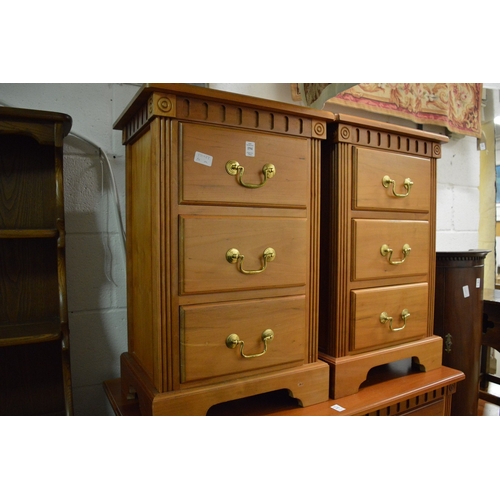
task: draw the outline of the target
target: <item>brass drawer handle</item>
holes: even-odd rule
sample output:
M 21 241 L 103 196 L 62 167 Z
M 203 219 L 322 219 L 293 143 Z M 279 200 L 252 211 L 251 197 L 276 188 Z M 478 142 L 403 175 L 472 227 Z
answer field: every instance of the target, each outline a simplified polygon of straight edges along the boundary
M 394 332 L 403 330 L 406 326 L 406 320 L 410 315 L 409 311 L 407 309 L 403 309 L 401 313 L 401 317 L 404 321 L 404 325 L 401 327 L 397 328 L 393 328 L 392 324 L 393 318 L 389 316 L 386 312 L 382 312 L 380 315 L 380 321 L 383 325 L 384 324 L 389 321 L 389 326 L 390 330 Z
M 244 256 L 237 249 L 233 248 L 229 249 L 226 253 L 226 260 L 232 264 L 236 263 L 239 271 L 244 274 L 257 274 L 263 272 L 267 267 L 267 263 L 273 261 L 276 256 L 276 251 L 272 248 L 269 247 L 264 250 L 263 255 L 263 259 L 264 263 L 262 268 L 258 270 L 246 270 L 242 268 L 242 263 Z
M 244 187 L 252 189 L 260 188 L 265 184 L 267 180 L 273 177 L 276 173 L 276 167 L 272 164 L 268 163 L 264 165 L 262 171 L 264 175 L 264 181 L 260 184 L 255 184 L 245 183 L 242 178 L 244 171 L 244 167 L 234 160 L 229 160 L 225 166 L 227 173 L 234 176 L 238 174 L 238 180 L 240 184 Z
M 274 339 L 274 333 L 272 329 L 267 329 L 262 333 L 261 337 L 264 343 L 264 349 L 262 352 L 255 354 L 250 354 L 248 355 L 243 353 L 244 345 L 244 341 L 240 340 L 239 336 L 236 334 L 231 334 L 227 337 L 225 342 L 227 347 L 234 349 L 238 345 L 240 345 L 240 353 L 242 357 L 247 359 L 259 357 L 263 355 L 267 352 L 268 343 Z
M 392 265 L 398 265 L 403 263 L 406 259 L 410 253 L 411 249 L 410 245 L 408 244 L 404 244 L 402 248 L 402 252 L 403 256 L 402 260 L 397 261 L 393 261 L 392 258 L 393 251 L 387 244 L 383 244 L 380 249 L 380 252 L 382 256 L 387 256 L 388 258 L 388 262 Z
M 413 184 L 413 183 L 410 178 L 406 178 L 403 184 L 407 192 L 404 194 L 400 194 L 395 192 L 395 180 L 391 179 L 389 175 L 385 175 L 382 180 L 382 183 L 385 188 L 388 188 L 392 183 L 392 191 L 394 196 L 397 197 L 407 197 L 410 193 L 411 188 Z

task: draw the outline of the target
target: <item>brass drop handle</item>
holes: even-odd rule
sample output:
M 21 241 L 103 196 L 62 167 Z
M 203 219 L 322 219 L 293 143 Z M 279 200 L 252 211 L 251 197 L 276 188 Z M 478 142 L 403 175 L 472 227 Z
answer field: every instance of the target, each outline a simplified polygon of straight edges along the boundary
M 268 343 L 274 339 L 274 333 L 272 329 L 267 329 L 262 333 L 261 337 L 264 344 L 264 349 L 262 352 L 254 354 L 248 354 L 248 355 L 243 352 L 244 346 L 244 341 L 240 339 L 237 334 L 231 334 L 227 337 L 225 342 L 227 347 L 234 349 L 238 345 L 240 345 L 240 353 L 242 357 L 247 359 L 259 357 L 263 355 L 267 352 Z
M 385 188 L 388 188 L 391 184 L 392 186 L 392 191 L 394 196 L 397 197 L 407 197 L 410 193 L 411 188 L 413 184 L 413 183 L 410 178 L 406 178 L 403 184 L 407 192 L 403 194 L 396 193 L 395 188 L 395 180 L 391 179 L 389 175 L 385 175 L 382 180 L 382 183 Z
M 267 263 L 273 261 L 276 256 L 276 251 L 272 248 L 269 247 L 264 250 L 263 255 L 263 259 L 264 263 L 262 268 L 258 270 L 246 270 L 242 268 L 242 262 L 244 258 L 244 255 L 240 253 L 238 249 L 233 248 L 229 249 L 226 253 L 226 260 L 232 264 L 236 263 L 239 271 L 244 274 L 258 274 L 263 272 L 267 267 Z
M 242 178 L 244 171 L 244 167 L 234 160 L 229 160 L 225 166 L 227 173 L 234 176 L 238 175 L 238 182 L 244 187 L 252 189 L 260 188 L 265 184 L 267 180 L 273 177 L 276 173 L 276 167 L 272 164 L 268 163 L 263 166 L 262 171 L 264 175 L 264 179 L 261 184 L 257 184 L 245 183 Z
M 389 316 L 386 312 L 382 312 L 380 315 L 380 321 L 383 325 L 384 324 L 389 321 L 389 327 L 391 331 L 395 332 L 403 330 L 406 326 L 406 320 L 410 315 L 409 311 L 407 309 L 403 309 L 401 313 L 401 318 L 403 319 L 404 325 L 401 327 L 397 328 L 393 328 L 392 324 L 393 320 L 393 318 Z
M 411 249 L 410 245 L 408 244 L 404 244 L 402 248 L 402 252 L 403 256 L 402 260 L 397 261 L 393 261 L 392 258 L 393 251 L 387 244 L 383 244 L 380 249 L 380 252 L 382 256 L 387 256 L 388 258 L 388 262 L 392 265 L 398 265 L 403 263 L 406 259 L 410 253 Z

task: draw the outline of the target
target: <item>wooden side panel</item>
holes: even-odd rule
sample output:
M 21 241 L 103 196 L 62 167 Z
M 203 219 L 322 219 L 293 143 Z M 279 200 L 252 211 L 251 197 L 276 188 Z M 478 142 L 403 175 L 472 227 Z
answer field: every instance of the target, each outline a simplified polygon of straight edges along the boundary
M 345 292 L 349 284 L 350 234 L 349 213 L 351 185 L 351 171 L 350 167 L 352 148 L 349 144 L 334 144 L 330 141 L 325 141 L 322 145 L 321 217 L 320 286 L 319 351 L 330 356 L 337 357 L 343 355 L 347 350 L 349 317 L 348 310 L 348 298 Z M 345 245 L 345 251 L 341 250 Z
M 352 182 L 352 146 L 347 144 L 338 144 L 334 167 L 330 189 L 331 216 L 329 222 L 332 226 L 329 232 L 331 240 L 330 245 L 332 251 L 331 255 L 325 257 L 333 260 L 330 277 L 330 285 L 329 296 L 332 303 L 329 307 L 329 323 L 327 335 L 330 336 L 327 354 L 337 357 L 345 356 L 348 352 L 349 334 L 349 296 L 345 292 L 349 288 L 350 276 L 351 243 L 350 204 L 350 197 Z
M 168 222 L 170 215 L 170 198 L 167 193 L 170 188 L 170 121 L 158 117 L 149 124 L 149 128 L 132 143 L 127 146 L 127 275 L 129 351 L 151 380 L 156 390 L 161 391 L 173 385 L 172 364 L 170 314 L 170 273 L 168 260 L 170 256 L 170 226 Z
M 133 354 L 148 376 L 153 380 L 154 370 L 154 333 L 152 313 L 153 294 L 152 279 L 154 268 L 151 256 L 152 252 L 152 239 L 151 235 L 153 227 L 152 212 L 152 194 L 153 184 L 151 159 L 151 132 L 147 131 L 131 145 L 127 146 L 127 269 L 128 330 L 129 352 Z
M 436 209 L 437 199 L 437 159 L 431 159 L 430 172 L 430 194 L 429 217 L 429 261 L 428 284 L 429 289 L 428 308 L 428 327 L 427 336 L 431 338 L 434 334 L 435 297 L 436 277 L 436 217 L 437 207 Z M 438 144 L 434 146 L 441 147 Z
M 311 363 L 318 361 L 319 312 L 320 304 L 319 289 L 320 267 L 320 220 L 321 156 L 321 145 L 319 140 L 313 139 L 311 142 L 311 180 L 309 220 L 310 242 L 310 265 L 308 277 L 309 281 L 309 308 L 308 312 L 309 324 L 307 336 L 308 342 L 308 362 Z

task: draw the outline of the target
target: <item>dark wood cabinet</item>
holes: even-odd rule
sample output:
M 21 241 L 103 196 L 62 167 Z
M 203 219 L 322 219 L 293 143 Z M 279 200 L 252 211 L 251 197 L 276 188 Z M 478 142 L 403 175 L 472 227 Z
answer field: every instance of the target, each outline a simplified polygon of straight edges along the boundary
M 71 117 L 66 114 L 13 108 L 0 108 L 0 415 L 69 415 L 73 413 L 69 350 L 69 335 L 66 293 L 63 173 L 63 139 L 69 133 L 72 123 Z
M 479 389 L 480 355 L 483 320 L 483 292 L 484 258 L 490 251 L 484 250 L 437 252 L 436 265 L 436 285 L 434 327 L 435 333 L 443 338 L 443 365 L 460 370 L 465 374 L 465 380 L 459 383 L 452 403 L 451 414 L 455 416 L 476 416 L 477 412 Z

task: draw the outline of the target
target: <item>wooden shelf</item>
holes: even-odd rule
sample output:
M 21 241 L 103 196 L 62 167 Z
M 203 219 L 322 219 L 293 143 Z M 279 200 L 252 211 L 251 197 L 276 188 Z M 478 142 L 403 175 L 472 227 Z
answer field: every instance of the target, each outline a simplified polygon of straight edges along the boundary
M 36 322 L 32 323 L 0 325 L 0 347 L 25 344 L 30 344 L 57 340 L 61 338 L 61 326 L 59 318 L 52 319 L 54 320 Z
M 59 231 L 56 229 L 0 229 L 0 239 L 13 239 L 36 238 L 55 238 L 59 236 Z

